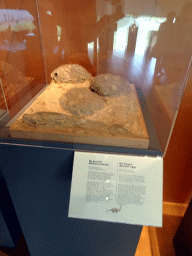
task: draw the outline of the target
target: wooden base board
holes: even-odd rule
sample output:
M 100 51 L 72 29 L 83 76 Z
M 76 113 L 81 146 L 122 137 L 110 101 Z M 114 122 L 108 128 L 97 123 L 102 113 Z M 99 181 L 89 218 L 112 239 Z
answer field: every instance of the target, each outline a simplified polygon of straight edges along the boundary
M 128 139 L 115 137 L 113 138 L 105 136 L 90 135 L 84 136 L 86 135 L 75 135 L 64 133 L 57 133 L 53 131 L 49 133 L 46 131 L 37 131 L 32 129 L 30 130 L 22 130 L 24 131 L 14 129 L 13 131 L 10 127 L 9 131 L 12 138 L 32 139 L 36 140 L 51 141 L 55 141 L 73 143 L 77 143 L 94 145 L 111 146 L 120 147 L 124 147 L 146 149 L 148 148 L 149 142 L 147 139 L 140 139 L 128 138 Z

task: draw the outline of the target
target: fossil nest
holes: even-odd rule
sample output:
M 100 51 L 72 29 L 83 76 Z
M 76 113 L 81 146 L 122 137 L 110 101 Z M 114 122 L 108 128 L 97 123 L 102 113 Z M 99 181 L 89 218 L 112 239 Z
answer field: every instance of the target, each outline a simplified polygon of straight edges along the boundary
M 98 95 L 103 96 L 109 96 L 107 97 L 114 96 L 118 96 L 128 94 L 131 92 L 130 85 L 128 81 L 122 77 L 118 75 L 117 76 L 110 74 L 101 74 L 103 75 L 99 75 L 92 79 L 90 89 L 98 94 Z
M 92 76 L 86 69 L 81 66 L 77 64 L 65 64 L 67 65 L 63 65 L 54 70 L 51 74 L 52 79 L 57 83 L 80 83 L 85 81 L 86 80 L 91 78 Z
M 80 117 L 84 117 L 89 116 L 94 114 L 98 111 L 106 107 L 106 102 L 108 97 L 125 95 L 131 92 L 130 85 L 128 81 L 122 77 L 118 75 L 104 74 L 93 77 L 91 75 L 88 71 L 81 66 L 77 64 L 67 64 L 59 67 L 53 71 L 51 75 L 55 83 L 65 83 L 80 84 L 86 81 L 89 81 L 90 86 L 87 88 L 79 86 L 77 87 L 73 87 L 66 92 L 60 97 L 59 102 L 60 107 L 64 110 L 75 116 Z
M 131 85 L 126 79 L 118 75 L 104 74 L 94 77 L 84 68 L 76 64 L 66 64 L 68 65 L 63 65 L 54 70 L 51 74 L 53 81 L 45 90 L 34 102 L 27 110 L 19 121 L 22 127 L 32 127 L 39 130 L 52 129 L 63 132 L 68 132 L 72 134 L 100 134 L 110 136 L 116 136 L 121 135 L 127 137 L 134 136 L 146 138 L 147 136 L 145 129 L 143 129 L 143 123 L 139 109 L 139 106 Z

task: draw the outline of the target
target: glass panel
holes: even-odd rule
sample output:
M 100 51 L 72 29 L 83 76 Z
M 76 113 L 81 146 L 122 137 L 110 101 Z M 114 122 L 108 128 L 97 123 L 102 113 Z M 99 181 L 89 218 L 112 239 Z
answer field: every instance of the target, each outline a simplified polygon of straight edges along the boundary
M 97 62 L 97 66 L 99 73 L 108 73 L 119 74 L 123 76 L 135 85 L 138 94 L 145 119 L 146 124 L 149 132 L 150 146 L 156 148 L 157 144 L 151 136 L 150 128 L 151 124 L 149 120 L 151 117 L 158 139 L 164 152 L 178 110 L 188 74 L 188 69 L 191 58 L 192 46 L 192 25 L 192 4 L 187 2 L 181 5 L 176 1 L 172 1 L 168 4 L 164 1 L 160 1 L 156 5 L 154 1 L 145 1 L 144 5 L 141 1 L 107 1 L 110 7 L 106 12 L 109 16 L 108 26 L 106 28 L 107 39 L 98 45 L 107 45 L 107 57 L 101 62 Z M 150 110 L 150 115 L 146 113 Z
M 2 87 L 9 111 L 10 117 L 14 117 L 42 88 L 46 83 L 44 73 L 44 69 L 38 24 L 37 13 L 35 1 L 23 1 L 17 0 L 15 1 L 1 1 L 0 18 L 0 39 L 1 75 Z
M 138 138 L 142 141 L 149 139 L 149 147 L 164 151 L 176 116 L 187 79 L 191 59 L 192 43 L 192 4 L 187 2 L 180 2 L 173 0 L 168 2 L 163 0 L 157 2 L 153 0 L 132 1 L 118 0 L 58 0 L 10 1 L 1 1 L 1 62 L 3 73 L 1 77 L 3 88 L 11 118 L 25 106 L 25 111 L 19 120 L 25 122 L 25 128 L 29 126 L 33 131 L 41 129 L 37 138 L 62 141 L 66 134 L 71 133 L 69 137 L 74 135 L 78 137 L 81 132 L 79 127 L 84 127 L 84 134 L 89 138 L 103 133 L 107 140 L 108 136 L 121 138 L 119 144 L 124 146 L 122 133 L 126 131 L 130 134 L 130 141 Z M 52 72 L 63 64 L 78 64 L 85 68 L 94 77 L 88 82 L 96 81 L 96 76 L 103 74 L 121 75 L 121 79 L 126 79 L 122 88 L 126 91 L 131 90 L 129 97 L 125 94 L 122 99 L 110 97 L 109 101 L 105 94 L 100 98 L 113 106 L 111 117 L 107 111 L 104 103 L 92 104 L 89 96 L 82 95 L 84 108 L 80 103 L 80 91 L 76 89 L 67 94 L 68 99 L 64 102 L 64 94 L 68 85 L 57 82 Z M 94 115 L 83 116 L 81 125 L 76 119 L 71 119 L 67 123 L 75 122 L 75 126 L 62 129 L 58 124 L 61 120 L 54 123 L 54 129 L 58 130 L 54 138 L 43 134 L 43 127 L 47 127 L 53 119 L 53 115 L 60 114 L 65 119 L 76 112 L 87 111 L 93 111 Z M 117 90 L 118 86 L 114 88 L 115 79 L 109 85 L 101 87 L 105 90 L 110 86 L 110 90 Z M 104 105 L 103 119 L 94 111 Z M 50 93 L 47 86 L 38 94 L 40 98 L 36 101 L 35 95 L 43 88 L 46 83 L 50 84 Z M 60 109 L 68 104 L 67 114 Z M 33 108 L 26 104 L 33 99 Z M 84 143 L 94 143 L 94 139 L 88 140 Z M 83 126 L 87 121 L 92 128 Z M 97 89 L 90 87 L 87 93 Z M 100 143 L 101 138 L 97 136 L 96 142 Z M 37 127 L 36 120 L 40 123 L 41 128 Z M 146 125 L 147 133 L 141 128 Z M 49 100 L 51 108 L 46 105 Z M 138 96 L 140 105 L 136 103 Z M 95 126 L 100 126 L 97 132 Z M 136 148 L 142 145 L 136 143 Z M 95 115 L 100 121 L 96 122 Z M 72 138 L 73 142 L 80 142 Z M 110 121 L 112 126 L 107 126 Z
M 180 4 L 175 1 L 171 1 L 168 5 L 165 1 L 159 1 L 157 8 L 157 16 L 164 16 L 166 20 L 160 23 L 156 36 L 156 40 L 153 46 L 150 47 L 148 58 L 150 65 L 154 60 L 153 71 L 153 80 L 151 90 L 149 86 L 148 92 L 147 103 L 151 113 L 158 137 L 159 137 L 163 150 L 167 147 L 167 143 L 171 135 L 171 131 L 173 128 L 174 122 L 177 115 L 181 100 L 188 76 L 190 67 L 192 48 L 192 3 L 185 1 Z
M 0 79 L 0 128 L 5 124 L 3 120 L 4 120 L 6 114 L 8 114 L 8 110 L 6 101 L 4 95 L 4 93 L 2 89 L 2 84 Z

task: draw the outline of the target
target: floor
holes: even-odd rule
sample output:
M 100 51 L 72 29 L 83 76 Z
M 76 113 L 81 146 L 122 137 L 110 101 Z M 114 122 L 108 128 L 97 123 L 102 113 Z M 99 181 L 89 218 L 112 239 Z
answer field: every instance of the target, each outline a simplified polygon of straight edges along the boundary
M 177 216 L 172 216 L 164 215 L 163 218 L 163 228 L 155 228 L 153 231 L 153 228 L 148 227 L 144 226 L 141 235 L 137 249 L 135 256 L 176 256 L 172 241 L 178 226 L 182 218 L 183 217 Z M 151 238 L 151 236 L 155 237 L 157 241 L 153 241 L 149 238 Z
M 163 207 L 163 228 L 147 227 L 145 226 L 143 227 L 139 242 L 135 256 L 174 256 L 176 255 L 174 249 L 172 242 L 174 236 L 177 229 L 186 210 L 188 205 L 186 204 L 180 204 L 170 203 L 164 202 Z
M 0 256 L 30 256 L 29 252 L 28 251 L 27 245 L 25 241 L 25 239 L 23 235 L 21 235 L 17 243 L 17 244 L 16 248 L 3 248 L 2 251 L 0 249 Z

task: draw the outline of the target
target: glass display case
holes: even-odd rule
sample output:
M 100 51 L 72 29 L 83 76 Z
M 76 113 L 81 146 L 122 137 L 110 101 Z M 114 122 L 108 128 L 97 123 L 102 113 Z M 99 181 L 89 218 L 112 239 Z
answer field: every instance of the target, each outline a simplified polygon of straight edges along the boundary
M 163 1 L 157 2 L 149 0 L 137 5 L 134 1 L 117 0 L 51 1 L 25 0 L 7 1 L 1 0 L 0 16 L 0 114 L 1 136 L 16 140 L 46 141 L 53 142 L 94 145 L 151 150 L 163 154 L 167 148 L 187 80 L 191 62 L 192 42 L 191 34 L 192 26 L 192 4 L 187 2 L 182 6 L 175 4 L 166 5 Z

